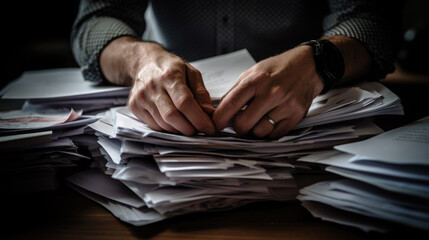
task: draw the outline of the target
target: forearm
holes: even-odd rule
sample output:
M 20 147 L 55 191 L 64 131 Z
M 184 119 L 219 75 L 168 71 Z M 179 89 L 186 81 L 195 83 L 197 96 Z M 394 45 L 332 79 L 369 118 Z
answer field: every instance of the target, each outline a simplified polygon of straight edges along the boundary
M 145 26 L 145 21 L 143 13 L 147 5 L 147 1 L 139 0 L 128 0 L 126 5 L 121 1 L 111 0 L 107 1 L 83 0 L 80 2 L 78 14 L 72 27 L 71 40 L 72 51 L 76 61 L 81 68 L 84 78 L 89 81 L 101 82 L 105 80 L 100 68 L 100 55 L 102 50 L 115 39 L 125 36 L 142 36 Z
M 102 51 L 100 57 L 100 68 L 105 78 L 110 82 L 117 85 L 124 85 L 129 86 L 136 77 L 140 68 L 150 62 L 152 54 L 157 52 L 164 51 L 163 47 L 155 43 L 145 42 L 135 38 L 127 36 L 124 36 L 116 39 L 109 43 Z

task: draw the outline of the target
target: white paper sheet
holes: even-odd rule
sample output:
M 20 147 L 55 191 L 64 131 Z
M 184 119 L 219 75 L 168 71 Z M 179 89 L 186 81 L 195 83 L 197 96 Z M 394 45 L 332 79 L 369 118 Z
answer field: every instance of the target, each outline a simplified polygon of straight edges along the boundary
M 297 197 L 302 201 L 315 201 L 324 203 L 340 209 L 368 216 L 382 219 L 403 224 L 422 229 L 428 229 L 427 221 L 429 220 L 429 209 L 426 202 L 416 199 L 410 200 L 410 198 L 393 194 L 387 191 L 383 191 L 367 184 L 351 180 L 346 179 L 344 180 L 339 180 L 320 182 L 300 190 L 301 195 Z
M 429 165 L 429 117 L 424 118 L 419 120 L 406 126 L 401 127 L 376 136 L 364 141 L 337 146 L 335 148 L 342 151 L 367 157 L 368 159 L 377 160 L 393 164 L 408 164 Z
M 115 201 L 112 201 L 107 198 L 100 195 L 94 193 L 90 191 L 79 187 L 73 184 L 69 185 L 78 192 L 101 205 L 111 212 L 115 216 L 124 222 L 131 224 L 135 226 L 142 226 L 156 222 L 160 221 L 167 218 L 154 210 L 146 207 L 136 208 L 119 203 Z
M 411 179 L 425 181 L 429 181 L 429 168 L 420 166 L 412 165 L 406 165 L 390 164 L 385 162 L 375 161 L 364 156 L 355 155 L 343 152 L 334 150 L 323 153 L 311 154 L 297 159 L 301 161 L 322 164 L 329 166 L 333 166 L 345 169 L 353 170 L 363 172 L 372 173 L 389 176 L 407 179 Z
M 298 123 L 295 129 L 322 124 L 344 121 L 372 116 L 388 114 L 403 115 L 404 113 L 398 96 L 380 83 L 378 82 L 361 82 L 350 89 L 350 87 L 333 89 L 323 95 L 319 96 L 314 99 L 307 116 Z M 333 97 L 334 101 L 328 101 L 329 97 Z
M 233 85 L 238 79 L 241 73 L 253 66 L 256 62 L 249 53 L 246 49 L 238 51 L 197 61 L 191 62 L 192 67 L 193 66 L 201 72 L 204 83 L 213 101 L 218 101 Z
M 0 129 L 23 129 L 44 128 L 68 122 L 71 122 L 79 118 L 82 112 L 77 112 L 72 109 L 45 109 L 47 110 L 25 111 L 19 110 L 4 112 L 0 112 Z
M 417 196 L 422 198 L 429 199 L 429 186 L 427 182 L 410 179 L 394 177 L 386 175 L 352 170 L 347 169 L 333 166 L 329 166 L 325 169 L 328 171 L 347 178 L 353 179 L 370 184 L 389 191 L 405 194 L 412 196 Z
M 125 204 L 137 208 L 145 206 L 144 202 L 139 198 L 131 191 L 119 181 L 113 179 L 103 173 L 97 169 L 87 169 L 71 176 L 66 180 L 78 186 L 87 190 L 98 194 L 105 197 Z
M 129 90 L 125 87 L 109 86 L 100 86 L 84 80 L 80 68 L 60 68 L 58 69 L 54 69 L 31 71 L 26 72 L 20 77 L 14 83 L 1 98 L 8 99 L 76 99 L 84 97 L 97 97 L 117 95 L 127 95 Z
M 301 195 L 297 197 L 302 200 L 302 205 L 315 217 L 320 218 L 323 220 L 333 222 L 344 225 L 355 227 L 361 229 L 366 232 L 375 232 L 386 233 L 394 229 L 394 227 L 378 219 L 369 217 L 363 215 L 357 214 L 339 209 L 323 203 L 314 201 L 305 201 Z
M 14 135 L 0 136 L 0 150 L 11 151 L 9 150 L 17 149 L 21 148 L 22 145 L 30 145 L 43 143 L 47 143 L 52 141 L 52 131 L 44 131 L 40 132 L 30 133 L 18 134 Z

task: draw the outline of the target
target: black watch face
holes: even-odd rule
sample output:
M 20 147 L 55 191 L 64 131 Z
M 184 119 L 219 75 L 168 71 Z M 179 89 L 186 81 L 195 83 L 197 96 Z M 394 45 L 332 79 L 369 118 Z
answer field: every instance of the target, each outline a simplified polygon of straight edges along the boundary
M 335 47 L 336 46 L 330 45 L 333 43 L 323 44 L 323 51 L 322 49 L 325 66 L 326 73 L 329 74 L 332 79 L 338 79 L 342 78 L 344 66 L 343 65 L 343 60 L 341 54 Z

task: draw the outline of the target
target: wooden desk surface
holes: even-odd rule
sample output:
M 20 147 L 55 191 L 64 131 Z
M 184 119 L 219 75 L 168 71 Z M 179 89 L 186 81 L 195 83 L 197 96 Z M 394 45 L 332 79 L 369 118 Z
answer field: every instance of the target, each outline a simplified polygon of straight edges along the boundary
M 428 233 L 406 228 L 399 229 L 394 233 L 387 234 L 365 233 L 357 229 L 324 221 L 314 218 L 297 202 L 261 202 L 226 211 L 198 213 L 181 216 L 143 227 L 134 227 L 120 221 L 104 208 L 74 191 L 66 186 L 61 186 L 58 190 L 51 192 L 46 192 L 6 198 L 3 208 L 2 218 L 5 222 L 2 226 L 4 236 L 0 239 L 63 239 L 104 239 L 206 239 L 210 240 L 221 239 L 227 240 L 238 239 L 385 239 L 422 239 Z M 406 116 L 384 116 L 379 119 L 386 129 L 400 126 L 425 116 L 429 115 L 429 110 L 427 97 L 429 93 L 429 77 L 418 75 L 409 75 L 402 72 L 396 72 L 381 82 L 401 97 L 405 110 Z
M 4 231 L 5 239 L 83 240 L 88 239 L 113 240 L 120 239 L 163 239 L 167 240 L 186 239 L 228 240 L 247 239 L 251 240 L 310 239 L 345 239 L 349 240 L 368 239 L 395 239 L 399 236 L 403 239 L 423 239 L 424 233 L 411 229 L 402 228 L 396 232 L 385 235 L 376 233 L 365 233 L 357 229 L 323 221 L 312 217 L 298 202 L 261 202 L 226 211 L 188 214 L 143 227 L 135 227 L 122 222 L 116 218 L 101 206 L 67 187 L 63 186 L 55 192 L 33 194 L 19 199 L 14 199 L 14 202 L 3 206 L 8 214 L 2 214 Z

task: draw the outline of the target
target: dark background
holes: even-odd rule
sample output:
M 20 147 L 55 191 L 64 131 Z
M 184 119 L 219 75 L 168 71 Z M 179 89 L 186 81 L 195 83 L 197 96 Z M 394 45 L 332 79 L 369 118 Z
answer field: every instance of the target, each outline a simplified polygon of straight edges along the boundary
M 69 39 L 73 22 L 77 13 L 79 1 L 75 0 L 59 1 L 48 0 L 44 1 L 16 1 L 5 4 L 3 8 L 2 21 L 3 62 L 7 64 L 2 64 L 3 68 L 0 87 L 17 77 L 25 71 L 41 69 L 67 67 L 78 67 L 71 52 Z M 385 0 L 383 9 L 390 20 L 391 26 L 394 31 L 393 41 L 397 58 L 397 62 L 407 70 L 415 72 L 428 72 L 429 36 L 428 25 L 429 0 L 391 1 Z M 413 39 L 404 40 L 404 32 L 414 28 L 407 36 Z
M 78 67 L 73 57 L 70 46 L 70 35 L 73 22 L 77 14 L 79 2 L 78 0 L 55 1 L 50 0 L 44 1 L 12 1 L 2 6 L 1 17 L 2 21 L 3 62 L 1 84 L 2 87 L 8 82 L 16 78 L 25 71 L 41 69 L 67 67 Z

